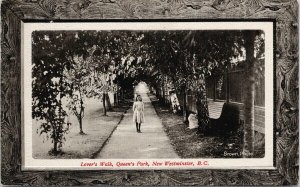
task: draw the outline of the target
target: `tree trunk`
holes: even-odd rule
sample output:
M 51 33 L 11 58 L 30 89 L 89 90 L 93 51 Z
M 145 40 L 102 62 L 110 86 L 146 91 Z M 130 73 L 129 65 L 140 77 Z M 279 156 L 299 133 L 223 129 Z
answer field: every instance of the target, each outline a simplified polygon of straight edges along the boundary
M 112 111 L 112 107 L 108 93 L 104 94 L 106 95 L 105 98 L 106 103 L 107 107 L 107 108 L 108 111 Z
M 244 106 L 244 121 L 245 119 L 244 128 L 244 139 L 243 156 L 246 157 L 253 157 L 254 151 L 254 102 L 255 86 L 254 65 L 255 61 L 254 54 L 254 47 L 255 33 L 252 31 L 244 31 L 245 46 L 246 52 L 246 60 L 245 81 L 245 86 L 244 91 L 245 89 Z
M 78 118 L 80 130 L 80 134 L 84 134 L 82 126 L 82 117 L 80 115 Z
M 59 125 L 60 128 L 58 129 L 62 129 L 63 124 L 59 124 L 53 125 L 52 123 L 53 133 L 53 141 L 54 145 L 53 150 L 53 154 L 56 155 L 59 153 L 58 146 L 58 142 L 59 144 L 58 138 L 60 134 L 61 131 L 58 130 L 56 125 Z M 61 94 L 59 94 L 59 109 L 58 109 L 59 111 L 58 116 L 60 120 L 63 118 L 62 115 L 62 109 L 61 98 Z M 62 79 L 61 77 L 59 81 L 60 89 L 61 91 L 62 89 Z M 63 120 L 64 122 L 64 119 Z
M 183 121 L 186 122 L 187 122 L 188 119 L 187 114 L 188 116 L 187 111 L 187 101 L 186 96 L 187 98 L 186 90 L 186 86 L 184 86 L 182 92 L 183 90 Z
M 56 155 L 59 153 L 58 147 L 58 143 L 59 143 L 57 139 L 58 136 L 55 126 L 54 126 L 53 130 L 52 134 L 53 132 L 53 149 L 51 154 Z
M 159 89 L 157 87 L 155 88 L 156 92 L 155 94 L 158 99 L 159 97 Z
M 121 93 L 121 100 L 124 101 L 124 90 L 122 88 Z
M 118 106 L 118 84 L 115 92 L 114 95 L 114 106 Z
M 163 99 L 163 103 L 165 106 L 165 88 L 164 77 L 163 75 L 162 89 L 162 93 L 163 97 L 162 95 Z
M 213 91 L 213 101 L 216 101 L 216 92 L 217 86 L 216 79 L 214 76 L 213 81 L 214 86 Z
M 120 101 L 120 94 L 119 87 L 117 84 L 116 97 L 117 105 L 119 105 Z
M 57 147 L 58 143 L 55 139 L 54 141 L 53 153 L 55 156 L 58 152 L 58 145 Z
M 107 115 L 106 104 L 106 94 L 103 94 L 102 98 L 103 108 L 103 115 L 106 116 Z
M 198 116 L 198 122 L 199 126 L 198 129 L 198 133 L 203 132 L 204 129 L 208 126 L 210 122 L 209 117 L 208 105 L 206 96 L 206 92 L 205 85 L 203 85 L 204 89 L 201 91 L 197 91 L 196 95 L 197 99 L 196 104 Z M 204 84 L 206 83 L 202 83 Z
M 225 73 L 226 79 L 226 103 L 229 103 L 230 101 L 230 92 L 229 77 L 229 69 L 228 71 L 229 66 L 227 64 Z
M 80 94 L 80 109 L 79 113 L 75 113 L 77 114 L 77 118 L 79 123 L 80 130 L 79 134 L 83 135 L 85 134 L 82 129 L 83 129 L 82 126 L 83 125 L 82 120 L 84 116 L 84 108 L 83 103 L 82 94 Z
M 114 106 L 117 106 L 118 105 L 117 98 L 117 93 L 114 93 Z
M 83 115 L 84 109 L 83 105 L 81 105 L 80 112 L 79 113 L 75 110 L 77 109 L 73 109 L 75 113 L 75 115 L 77 118 L 79 125 L 79 130 L 80 130 L 79 134 L 85 134 L 83 131 L 83 127 L 82 129 L 83 123 L 83 117 L 84 113 Z
M 117 93 L 117 97 L 118 105 L 120 104 L 120 91 L 118 89 Z

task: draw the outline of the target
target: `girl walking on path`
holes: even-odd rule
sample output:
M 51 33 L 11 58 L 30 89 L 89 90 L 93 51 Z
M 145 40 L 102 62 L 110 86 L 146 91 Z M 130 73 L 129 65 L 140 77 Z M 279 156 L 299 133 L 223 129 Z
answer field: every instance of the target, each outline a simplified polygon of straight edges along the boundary
M 140 133 L 141 133 L 140 127 L 141 129 L 141 123 L 144 123 L 145 119 L 144 121 L 144 103 L 142 101 L 142 97 L 139 95 L 137 95 L 136 100 L 133 105 L 133 121 L 136 125 L 137 132 Z

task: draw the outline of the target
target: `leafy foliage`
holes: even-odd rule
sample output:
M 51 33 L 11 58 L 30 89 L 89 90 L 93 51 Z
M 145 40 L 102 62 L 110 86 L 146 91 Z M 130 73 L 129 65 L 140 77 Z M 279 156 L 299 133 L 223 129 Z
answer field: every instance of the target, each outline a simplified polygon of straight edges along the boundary
M 53 154 L 59 152 L 59 147 L 61 147 L 64 140 L 63 134 L 67 132 L 70 124 L 64 119 L 67 115 L 62 106 L 62 99 L 70 90 L 67 82 L 64 81 L 63 76 L 63 69 L 70 66 L 64 58 L 63 50 L 64 36 L 60 34 L 39 32 L 33 33 L 33 52 L 32 83 L 32 117 L 42 121 L 40 128 L 40 134 L 45 133 L 51 138 L 54 146 L 53 149 Z
M 65 69 L 63 73 L 64 78 L 68 83 L 70 86 L 72 90 L 67 96 L 68 100 L 68 102 L 67 106 L 72 113 L 77 117 L 79 124 L 80 129 L 80 133 L 83 134 L 82 125 L 82 120 L 84 116 L 84 103 L 85 95 L 87 92 L 87 86 L 89 85 L 89 81 L 88 77 L 89 73 L 88 68 L 88 61 L 84 61 L 82 57 L 74 56 L 73 57 L 69 57 L 69 59 L 72 63 L 71 67 L 69 70 Z
M 62 108 L 61 99 L 67 96 L 70 102 L 69 107 L 77 117 L 81 126 L 81 122 L 84 115 L 84 97 L 95 97 L 104 101 L 103 96 L 109 92 L 117 92 L 121 90 L 132 90 L 134 85 L 143 80 L 155 88 L 163 87 L 167 78 L 167 85 L 172 85 L 179 91 L 191 90 L 197 94 L 198 117 L 199 123 L 208 124 L 208 110 L 206 100 L 205 78 L 210 75 L 223 73 L 226 68 L 230 66 L 233 60 L 244 56 L 244 39 L 241 31 L 204 31 L 65 31 L 37 32 L 33 34 L 34 55 L 33 68 L 33 118 L 46 120 L 48 125 L 41 126 L 43 133 L 53 132 L 57 124 L 61 128 L 56 130 L 61 138 L 66 131 L 61 130 L 64 125 L 62 121 L 66 116 L 66 112 Z M 256 50 L 257 59 L 263 58 L 264 50 L 263 34 L 257 36 Z M 258 73 L 264 71 L 261 65 L 257 64 Z

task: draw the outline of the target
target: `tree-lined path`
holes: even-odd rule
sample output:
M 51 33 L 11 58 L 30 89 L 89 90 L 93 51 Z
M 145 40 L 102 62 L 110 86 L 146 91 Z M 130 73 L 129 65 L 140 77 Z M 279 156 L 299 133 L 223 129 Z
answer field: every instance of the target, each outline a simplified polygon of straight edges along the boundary
M 133 114 L 132 108 L 129 109 L 124 118 L 115 131 L 107 143 L 104 147 L 99 154 L 97 158 L 141 158 L 145 159 L 150 158 L 178 158 L 178 156 L 173 149 L 169 139 L 163 129 L 161 121 L 157 115 L 155 110 L 151 103 L 150 99 L 148 95 L 148 88 L 143 84 L 139 84 L 135 92 L 142 96 L 145 107 L 145 123 L 141 127 L 142 133 L 137 133 L 135 124 L 133 124 L 132 116 Z
M 99 118 L 106 119 L 113 110 L 109 99 L 114 101 L 113 106 L 118 107 L 126 103 L 125 100 L 133 98 L 134 86 L 142 81 L 148 84 L 162 103 L 167 105 L 170 101 L 168 95 L 173 94 L 180 96 L 179 103 L 183 122 L 187 122 L 189 112 L 197 113 L 198 125 L 197 133 L 206 134 L 210 131 L 217 135 L 212 129 L 221 129 L 217 126 L 224 124 L 222 120 L 218 123 L 211 123 L 207 101 L 207 80 L 213 77 L 215 90 L 223 96 L 226 89 L 226 102 L 230 103 L 230 84 L 224 83 L 230 81 L 229 72 L 233 69 L 245 69 L 245 76 L 240 79 L 246 83 L 238 86 L 245 91 L 241 97 L 244 101 L 243 112 L 244 125 L 243 132 L 243 152 L 253 156 L 254 148 L 254 103 L 257 78 L 264 77 L 264 35 L 261 31 L 237 30 L 220 30 L 212 31 L 204 30 L 190 31 L 186 30 L 130 31 L 112 31 L 101 30 L 97 31 L 48 31 L 34 32 L 33 37 L 32 98 L 32 118 L 39 121 L 39 127 L 34 132 L 45 135 L 47 139 L 51 140 L 52 147 L 49 154 L 58 155 L 64 152 L 65 142 L 70 140 L 66 137 L 72 125 L 79 125 L 79 135 L 89 135 L 88 124 L 84 122 L 89 115 L 86 109 L 87 99 L 93 98 L 98 100 L 95 104 L 102 104 L 103 112 L 99 112 Z M 105 147 L 103 156 L 116 157 L 136 157 L 140 156 L 145 158 L 161 156 L 160 152 L 165 153 L 169 158 L 169 142 L 156 115 L 145 90 L 139 90 L 147 103 L 145 112 L 147 121 L 142 128 L 143 134 L 135 133 L 135 125 L 132 121 L 132 112 L 127 113 L 124 120 L 111 139 L 107 146 L 113 145 L 111 149 Z M 221 131 L 237 130 L 239 125 L 237 123 L 231 128 L 227 128 Z M 67 121 L 71 116 L 76 117 L 74 121 Z M 188 96 L 192 96 L 193 102 L 188 101 Z M 101 122 L 99 130 L 105 129 Z M 192 103 L 194 110 L 189 111 Z

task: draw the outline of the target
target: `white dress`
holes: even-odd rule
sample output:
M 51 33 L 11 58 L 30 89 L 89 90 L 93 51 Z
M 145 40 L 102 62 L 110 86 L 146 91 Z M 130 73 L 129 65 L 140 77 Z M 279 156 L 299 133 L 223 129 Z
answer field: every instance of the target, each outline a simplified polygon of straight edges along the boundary
M 136 123 L 143 123 L 145 122 L 144 117 L 144 103 L 140 101 L 136 101 L 135 103 L 134 101 L 133 108 L 133 122 Z

